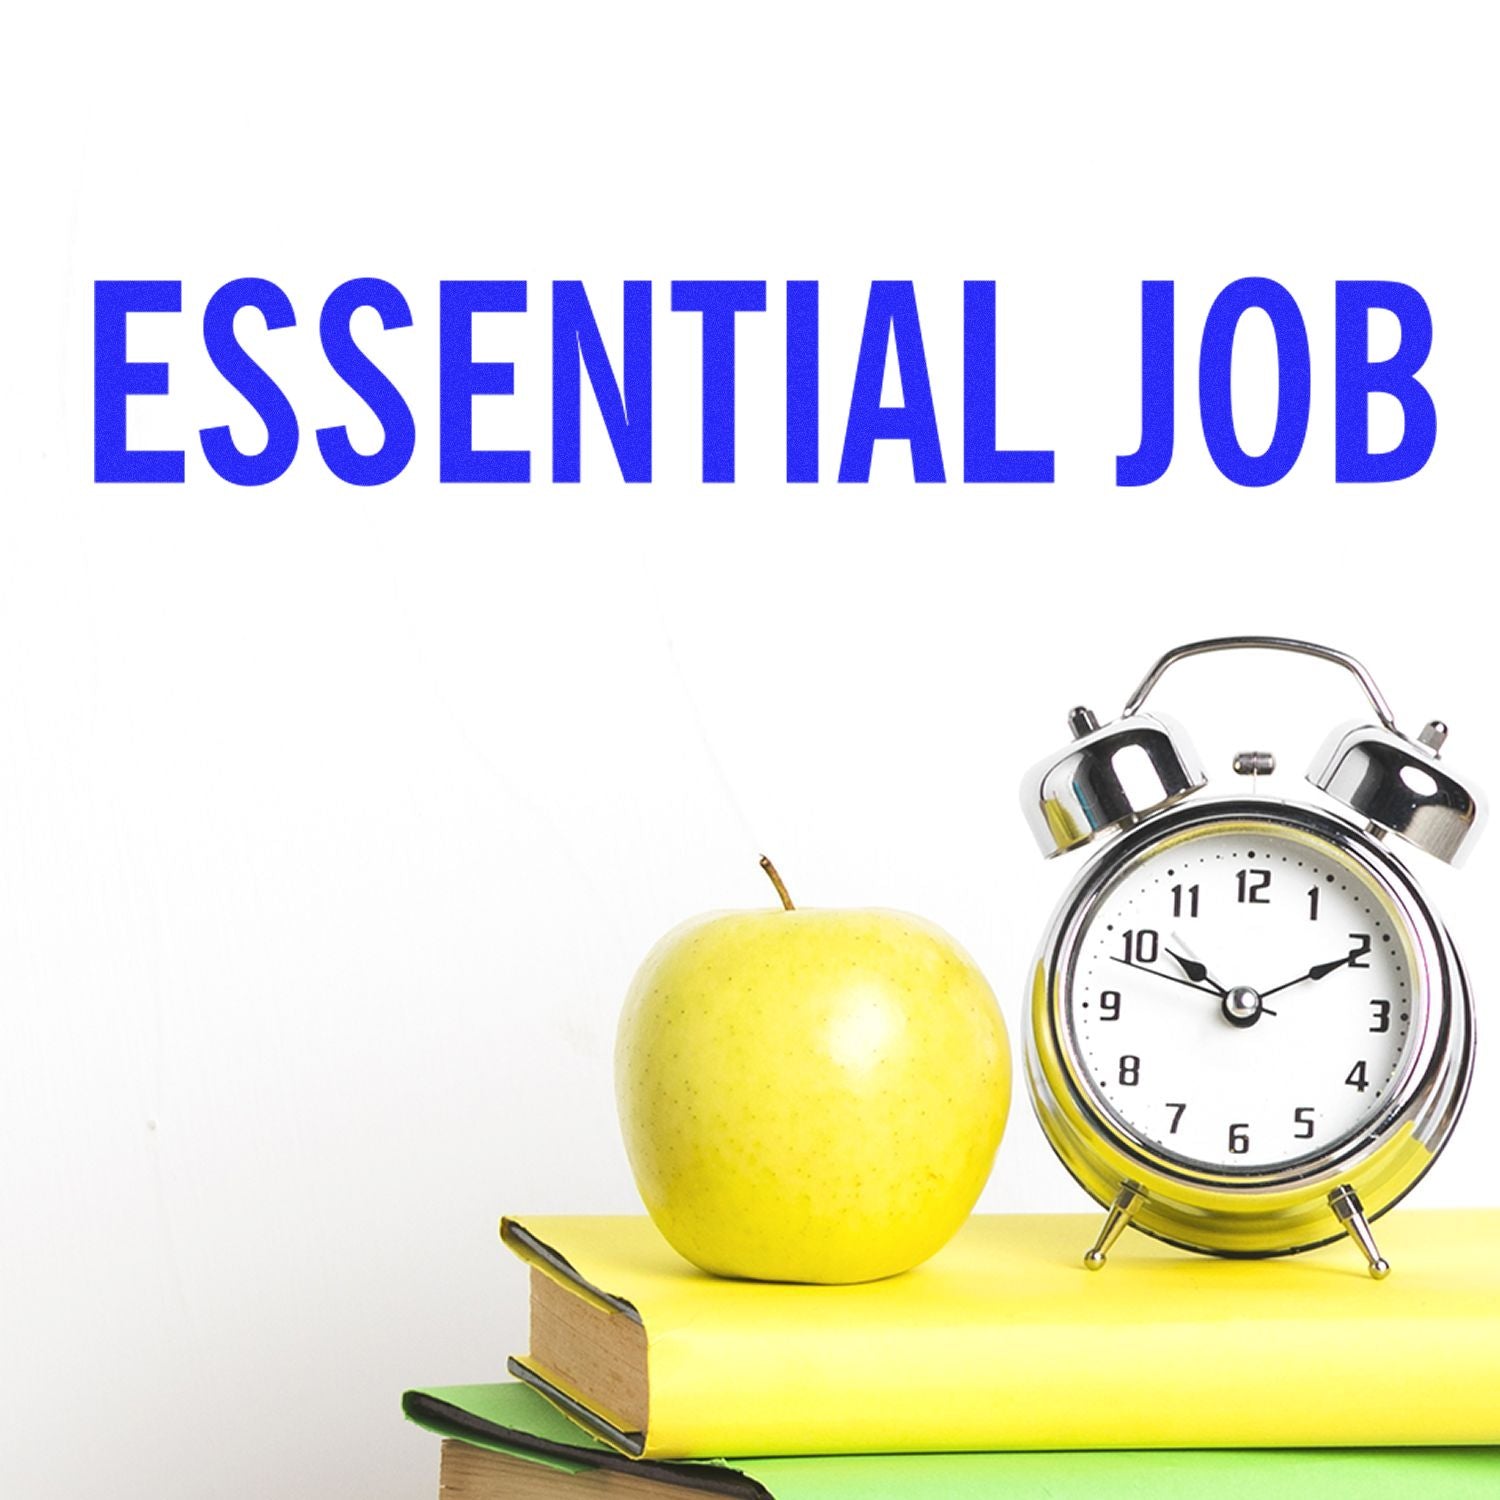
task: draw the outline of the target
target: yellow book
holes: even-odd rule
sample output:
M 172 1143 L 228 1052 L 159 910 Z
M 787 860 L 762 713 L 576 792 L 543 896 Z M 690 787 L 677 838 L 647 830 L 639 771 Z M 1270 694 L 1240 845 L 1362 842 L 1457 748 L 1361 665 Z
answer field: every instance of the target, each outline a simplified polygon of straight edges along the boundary
M 1387 1281 L 1373 1281 L 1346 1245 L 1279 1260 L 1235 1261 L 1192 1256 L 1136 1235 L 1095 1275 L 1079 1263 L 1098 1221 L 1077 1215 L 975 1216 L 941 1253 L 909 1274 L 884 1281 L 843 1287 L 757 1283 L 711 1277 L 678 1258 L 645 1217 L 571 1216 L 502 1220 L 502 1240 L 531 1266 L 531 1350 L 509 1366 L 590 1431 L 631 1455 L 657 1457 L 1052 1449 L 1467 1445 L 1500 1443 L 1500 1210 L 1401 1211 L 1382 1221 L 1382 1246 L 1395 1268 Z

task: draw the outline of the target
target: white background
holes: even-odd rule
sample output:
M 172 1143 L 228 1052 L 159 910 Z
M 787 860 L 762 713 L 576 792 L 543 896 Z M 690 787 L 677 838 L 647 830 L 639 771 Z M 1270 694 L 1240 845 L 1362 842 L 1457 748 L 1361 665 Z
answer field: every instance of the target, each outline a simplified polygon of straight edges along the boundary
M 1111 715 L 1161 649 L 1235 629 L 1306 634 L 1366 659 L 1407 727 L 1447 717 L 1453 764 L 1500 788 L 1491 529 L 1496 439 L 1493 32 L 1456 7 L 1070 8 L 1052 21 L 937 7 L 705 9 L 287 7 L 33 9 L 8 23 L 2 71 L 5 310 L 0 332 L 0 1493 L 19 1496 L 430 1495 L 436 1446 L 398 1417 L 403 1386 L 495 1378 L 523 1337 L 523 1279 L 495 1240 L 500 1211 L 632 1210 L 636 1201 L 616 1132 L 610 1063 L 615 1012 L 635 964 L 660 932 L 697 910 L 767 901 L 755 855 L 770 850 L 800 903 L 907 907 L 948 927 L 990 974 L 1018 1041 L 1025 962 L 1075 862 L 1042 866 L 1016 811 L 1023 769 L 1059 744 L 1074 701 Z M 1196 336 L 1216 291 L 1241 275 L 1275 276 L 1301 303 L 1313 348 L 1313 413 L 1301 464 L 1271 490 L 1235 490 L 1209 464 L 1196 418 Z M 1333 283 L 1363 276 L 1410 281 L 1433 309 L 1438 450 L 1419 478 L 1379 489 L 1332 484 Z M 656 482 L 624 487 L 586 393 L 583 485 L 550 487 L 549 281 L 582 276 L 616 353 L 622 278 L 656 283 Z M 1314 663 L 1226 657 L 1181 668 L 1160 691 L 1222 780 L 1235 749 L 1275 749 L 1288 796 L 1327 728 L 1362 711 L 1354 684 Z M 869 487 L 833 484 L 869 279 L 916 280 L 950 484 L 915 487 L 905 448 L 883 444 Z M 478 403 L 484 443 L 531 448 L 537 483 L 521 488 L 437 486 L 437 285 L 442 277 L 528 279 L 531 311 L 479 321 L 479 353 L 516 360 L 517 396 Z M 320 359 L 316 314 L 330 289 L 353 275 L 386 276 L 410 299 L 414 328 L 358 332 L 413 405 L 419 447 L 398 482 L 355 492 L 322 469 L 312 429 L 346 420 L 366 448 L 376 428 Z M 235 490 L 208 471 L 195 432 L 227 420 L 248 450 L 263 429 L 203 355 L 199 320 L 214 289 L 241 274 L 275 279 L 297 307 L 296 329 L 241 331 L 296 405 L 304 442 L 291 472 L 264 490 Z M 184 313 L 131 321 L 131 358 L 171 360 L 171 395 L 131 400 L 131 443 L 187 448 L 188 483 L 154 490 L 91 483 L 93 279 L 181 278 Z M 766 278 L 769 310 L 740 320 L 738 483 L 698 483 L 699 318 L 668 312 L 672 277 Z M 961 290 L 966 276 L 1000 283 L 1001 440 L 1058 453 L 1053 487 L 962 487 Z M 1112 460 L 1138 442 L 1139 287 L 1145 277 L 1178 282 L 1178 457 L 1148 490 L 1116 490 Z M 785 279 L 823 282 L 823 486 L 784 485 L 781 370 Z M 1500 972 L 1490 949 L 1500 847 L 1454 873 L 1410 856 L 1465 948 L 1487 1022 Z M 1498 1203 L 1496 1064 L 1485 1050 L 1468 1116 L 1417 1202 Z M 1018 1095 L 984 1208 L 1082 1207 Z M 1272 425 L 1269 325 L 1247 317 L 1236 362 L 1242 442 L 1258 452 Z

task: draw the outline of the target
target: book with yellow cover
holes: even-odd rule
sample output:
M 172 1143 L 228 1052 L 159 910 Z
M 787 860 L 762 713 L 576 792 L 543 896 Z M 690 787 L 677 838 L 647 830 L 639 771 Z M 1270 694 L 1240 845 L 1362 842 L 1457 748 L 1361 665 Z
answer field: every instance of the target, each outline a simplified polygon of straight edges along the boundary
M 510 1361 L 511 1372 L 545 1394 L 585 1428 L 629 1454 L 655 1457 L 1106 1448 L 1218 1448 L 1497 1444 L 1500 1435 L 1500 1210 L 1403 1211 L 1383 1220 L 1382 1244 L 1396 1269 L 1379 1283 L 1341 1246 L 1281 1260 L 1235 1261 L 1193 1256 L 1136 1236 L 1096 1275 L 1079 1265 L 1097 1221 L 1078 1215 L 975 1216 L 933 1260 L 899 1278 L 853 1286 L 771 1284 L 713 1278 L 678 1258 L 645 1217 L 574 1216 L 503 1220 L 502 1239 L 531 1266 L 531 1351 Z

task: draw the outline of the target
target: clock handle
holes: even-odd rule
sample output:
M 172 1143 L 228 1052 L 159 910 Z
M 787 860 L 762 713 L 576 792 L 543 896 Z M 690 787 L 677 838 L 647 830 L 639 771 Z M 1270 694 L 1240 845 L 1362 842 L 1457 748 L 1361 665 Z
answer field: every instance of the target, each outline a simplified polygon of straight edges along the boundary
M 1347 653 L 1310 642 L 1290 638 L 1246 635 L 1214 638 L 1190 643 L 1174 648 L 1159 659 L 1138 686 L 1123 710 L 1123 718 L 1139 712 L 1154 687 L 1170 666 L 1188 657 L 1226 650 L 1243 649 L 1260 649 L 1292 652 L 1328 661 L 1344 668 L 1357 678 L 1384 728 L 1393 732 L 1399 732 L 1388 704 L 1369 672 L 1357 659 Z

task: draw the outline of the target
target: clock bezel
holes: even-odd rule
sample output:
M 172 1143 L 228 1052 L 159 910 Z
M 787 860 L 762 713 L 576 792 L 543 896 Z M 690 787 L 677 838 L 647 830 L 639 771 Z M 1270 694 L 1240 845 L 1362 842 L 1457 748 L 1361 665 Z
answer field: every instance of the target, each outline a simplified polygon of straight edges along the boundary
M 1473 1018 L 1467 984 L 1452 941 L 1415 881 L 1391 853 L 1353 824 L 1320 808 L 1265 797 L 1196 801 L 1149 816 L 1101 849 L 1080 874 L 1054 913 L 1035 968 L 1026 1065 L 1032 1098 L 1049 1142 L 1073 1175 L 1096 1200 L 1107 1205 L 1126 1182 L 1144 1191 L 1136 1226 L 1187 1248 L 1237 1256 L 1286 1253 L 1335 1239 L 1343 1232 L 1326 1208 L 1327 1192 L 1343 1183 L 1357 1188 L 1372 1219 L 1391 1207 L 1429 1168 L 1459 1116 L 1472 1072 Z M 1144 853 L 1184 832 L 1247 823 L 1292 831 L 1365 870 L 1400 917 L 1421 973 L 1421 1031 L 1412 1040 L 1386 1106 L 1322 1149 L 1284 1162 L 1240 1168 L 1179 1159 L 1133 1130 L 1098 1095 L 1078 1058 L 1066 1007 L 1077 949 L 1087 917 L 1122 874 Z
M 1410 1080 L 1424 1067 L 1423 1049 L 1430 1039 L 1428 978 L 1435 944 L 1435 926 L 1429 915 L 1415 916 L 1408 900 L 1371 864 L 1299 823 L 1257 815 L 1251 818 L 1213 819 L 1207 824 L 1191 823 L 1148 841 L 1120 859 L 1091 888 L 1089 899 L 1074 903 L 1061 942 L 1059 962 L 1062 977 L 1055 1020 L 1072 1081 L 1128 1148 L 1136 1145 L 1189 1176 L 1215 1178 L 1222 1176 L 1265 1182 L 1295 1180 L 1309 1167 L 1315 1170 L 1353 1150 L 1369 1135 L 1382 1133 L 1385 1115 L 1398 1113 Z M 1387 1099 L 1372 1107 L 1350 1128 L 1298 1155 L 1267 1163 L 1212 1162 L 1178 1153 L 1130 1123 L 1103 1092 L 1084 1058 L 1075 1007 L 1070 1003 L 1076 986 L 1079 949 L 1093 930 L 1101 907 L 1120 883 L 1151 860 L 1197 837 L 1265 828 L 1271 838 L 1288 838 L 1329 858 L 1352 866 L 1379 891 L 1390 918 L 1397 924 L 1411 961 L 1413 1019 L 1402 1049 L 1398 1071 L 1387 1088 Z

